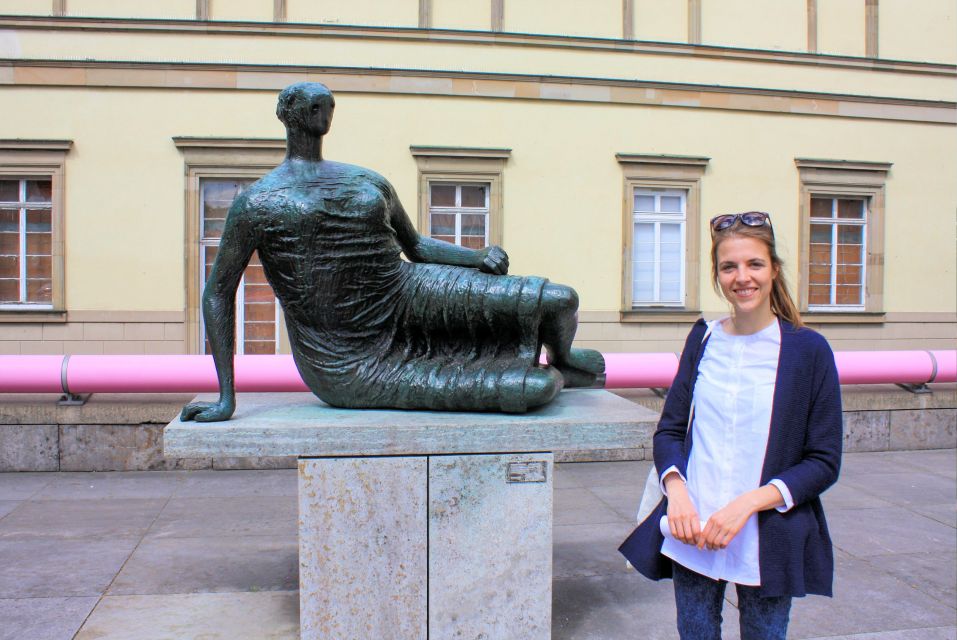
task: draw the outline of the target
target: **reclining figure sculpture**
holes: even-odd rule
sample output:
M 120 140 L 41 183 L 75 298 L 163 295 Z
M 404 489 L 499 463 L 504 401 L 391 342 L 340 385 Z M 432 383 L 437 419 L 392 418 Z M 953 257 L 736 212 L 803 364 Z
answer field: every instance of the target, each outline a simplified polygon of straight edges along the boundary
M 242 274 L 254 251 L 258 253 L 266 276 L 284 311 L 293 356 L 304 382 L 318 398 L 335 407 L 521 412 L 550 402 L 563 387 L 594 386 L 605 369 L 600 352 L 570 347 L 577 327 L 578 296 L 573 289 L 536 277 L 508 276 L 508 255 L 497 246 L 474 250 L 418 235 L 389 181 L 372 170 L 322 159 L 322 139 L 330 128 L 335 102 L 332 93 L 321 83 L 298 83 L 281 91 L 276 113 L 287 129 L 287 154 L 283 163 L 238 196 L 228 212 L 221 244 L 203 295 L 203 313 L 220 385 L 219 401 L 190 403 L 182 410 L 182 420 L 227 421 L 235 409 L 233 354 L 235 338 L 235 296 Z M 543 345 L 550 367 L 538 364 Z

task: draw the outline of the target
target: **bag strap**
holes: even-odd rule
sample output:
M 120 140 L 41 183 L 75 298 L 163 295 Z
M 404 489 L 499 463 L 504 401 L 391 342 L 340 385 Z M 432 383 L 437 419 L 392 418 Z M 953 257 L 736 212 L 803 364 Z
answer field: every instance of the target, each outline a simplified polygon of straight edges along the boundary
M 704 345 L 711 334 L 713 329 L 714 323 L 720 322 L 720 319 L 705 323 L 707 328 L 701 340 L 701 345 Z M 692 386 L 692 397 L 689 410 L 688 424 L 688 428 L 690 431 L 694 414 L 695 403 L 694 390 Z M 697 365 L 696 363 L 695 372 L 695 380 L 697 377 Z M 700 358 L 698 358 L 696 362 L 700 362 Z

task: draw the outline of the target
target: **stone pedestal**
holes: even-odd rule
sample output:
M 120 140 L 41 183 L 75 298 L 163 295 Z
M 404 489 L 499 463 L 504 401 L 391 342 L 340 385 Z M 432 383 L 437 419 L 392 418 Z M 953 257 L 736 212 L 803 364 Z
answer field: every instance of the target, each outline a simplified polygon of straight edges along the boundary
M 330 408 L 308 394 L 240 394 L 233 421 L 210 424 L 172 422 L 165 429 L 165 455 L 182 457 L 257 456 L 298 456 L 299 462 L 300 602 L 301 638 L 395 638 L 399 639 L 460 638 L 547 640 L 551 636 L 552 451 L 647 447 L 656 414 L 602 390 L 564 391 L 552 405 L 524 415 L 345 410 Z

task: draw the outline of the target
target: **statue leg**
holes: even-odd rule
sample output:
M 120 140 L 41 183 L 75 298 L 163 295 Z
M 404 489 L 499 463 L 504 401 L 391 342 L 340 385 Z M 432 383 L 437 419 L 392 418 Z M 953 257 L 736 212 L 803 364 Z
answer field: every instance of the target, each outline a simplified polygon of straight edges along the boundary
M 598 381 L 600 375 L 604 373 L 604 360 L 601 354 L 595 350 L 571 348 L 577 327 L 577 313 L 579 301 L 576 291 L 569 287 L 550 283 L 545 286 L 542 294 L 543 316 L 540 336 L 548 356 L 549 363 L 560 371 L 564 379 L 565 387 L 583 387 L 594 386 Z

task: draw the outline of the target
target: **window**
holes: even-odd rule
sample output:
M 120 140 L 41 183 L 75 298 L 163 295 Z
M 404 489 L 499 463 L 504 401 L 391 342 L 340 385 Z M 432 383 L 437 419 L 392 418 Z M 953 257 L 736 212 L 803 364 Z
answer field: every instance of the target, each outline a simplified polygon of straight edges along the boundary
M 622 320 L 675 320 L 675 315 L 692 315 L 698 313 L 698 227 L 700 203 L 700 182 L 709 158 L 656 155 L 618 154 L 617 158 L 623 169 L 625 187 L 623 237 L 623 267 Z
M 0 140 L 0 315 L 7 320 L 25 320 L 30 312 L 41 314 L 37 319 L 49 319 L 50 312 L 64 315 L 63 222 L 62 184 L 65 155 L 73 143 L 69 141 L 17 140 Z
M 845 307 L 850 310 L 864 310 L 865 263 L 863 258 L 866 254 L 865 240 L 867 203 L 864 199 L 812 196 L 810 201 L 809 262 L 808 303 L 809 309 L 822 306 Z
M 52 181 L 48 179 L 0 180 L 0 305 L 35 305 L 46 308 L 52 308 Z
M 685 236 L 687 191 L 658 189 L 634 188 L 634 213 L 632 267 L 632 301 L 636 305 L 684 306 L 684 292 Z
M 459 184 L 436 181 L 429 181 L 429 228 L 431 237 L 474 249 L 481 249 L 489 245 L 489 195 L 490 189 L 488 183 L 469 183 Z
M 186 165 L 187 253 L 186 287 L 187 293 L 187 329 L 189 350 L 196 353 L 210 353 L 202 318 L 201 295 L 215 259 L 228 210 L 236 196 L 283 160 L 286 144 L 281 140 L 174 138 L 174 142 L 184 155 Z M 258 257 L 254 252 L 236 293 L 236 354 L 255 354 L 289 353 L 289 345 L 281 317 L 282 312 L 266 279 Z
M 245 271 L 236 294 L 236 354 L 269 354 L 277 352 L 279 320 L 277 313 L 279 306 L 267 281 L 258 256 L 255 252 Z M 228 210 L 235 198 L 254 182 L 252 178 L 240 179 L 204 179 L 200 180 L 200 204 L 201 212 L 200 261 L 204 266 L 201 274 L 200 291 L 205 288 L 218 248 Z M 203 336 L 205 353 L 212 353 L 205 335 L 205 326 L 202 321 L 199 328 Z
M 496 149 L 411 146 L 410 150 L 415 158 L 419 169 L 418 229 L 422 234 L 471 248 L 481 248 L 491 244 L 501 245 L 503 241 L 502 217 L 503 203 L 503 170 L 510 153 L 510 149 Z
M 801 309 L 818 318 L 840 320 L 840 313 L 881 315 L 882 311 L 883 289 L 883 244 L 884 188 L 890 163 L 796 159 L 801 181 L 801 235 L 799 296 Z

